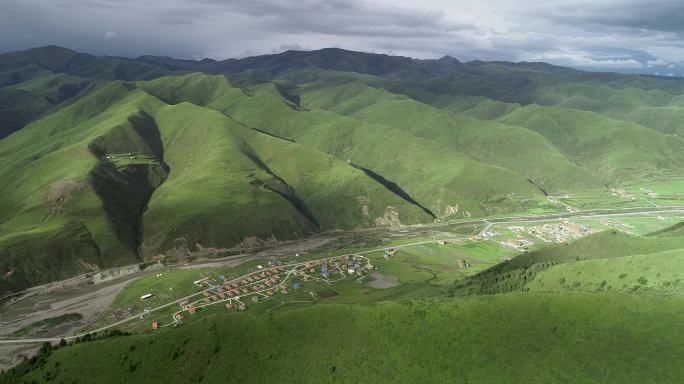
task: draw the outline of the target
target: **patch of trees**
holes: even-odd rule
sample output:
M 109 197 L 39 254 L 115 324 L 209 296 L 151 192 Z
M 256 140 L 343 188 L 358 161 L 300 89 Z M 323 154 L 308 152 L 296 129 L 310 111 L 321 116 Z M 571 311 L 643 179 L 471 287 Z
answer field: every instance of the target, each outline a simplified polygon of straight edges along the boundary
M 458 294 L 471 295 L 494 294 L 516 291 L 525 291 L 527 283 L 532 281 L 538 273 L 548 269 L 557 263 L 547 261 L 516 268 L 512 268 L 508 263 L 504 263 L 487 270 L 479 273 L 458 283 L 452 290 L 450 294 L 454 295 Z

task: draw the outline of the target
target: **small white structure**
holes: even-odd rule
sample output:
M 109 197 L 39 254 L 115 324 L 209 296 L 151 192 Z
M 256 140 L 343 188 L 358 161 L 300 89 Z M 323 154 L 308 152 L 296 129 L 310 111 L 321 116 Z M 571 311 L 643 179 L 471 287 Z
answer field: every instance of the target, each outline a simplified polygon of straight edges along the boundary
M 354 274 L 356 271 L 353 267 L 349 267 L 347 270 L 348 273 L 350 274 Z
M 257 265 L 257 269 L 260 270 L 264 269 L 263 268 L 263 266 L 261 265 Z
M 145 294 L 140 297 L 141 300 L 145 300 L 150 298 L 154 295 L 152 294 Z

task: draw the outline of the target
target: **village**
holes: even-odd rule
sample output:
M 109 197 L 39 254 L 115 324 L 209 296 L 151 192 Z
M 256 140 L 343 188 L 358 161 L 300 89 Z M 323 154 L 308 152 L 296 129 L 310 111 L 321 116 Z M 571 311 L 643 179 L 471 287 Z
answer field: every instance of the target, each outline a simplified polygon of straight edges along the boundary
M 562 220 L 562 221 L 532 226 L 515 225 L 502 228 L 497 231 L 491 229 L 484 231 L 478 235 L 481 239 L 492 240 L 498 238 L 501 245 L 521 251 L 525 251 L 539 241 L 546 243 L 560 243 L 575 240 L 593 233 L 597 232 L 597 229 L 569 220 Z M 514 238 L 507 238 L 504 233 L 510 234 Z
M 517 234 L 527 234 L 535 237 L 545 242 L 552 243 L 556 243 L 565 242 L 583 237 L 595 232 L 597 231 L 590 227 L 568 220 L 564 220 L 557 223 L 549 223 L 537 226 L 528 227 L 516 226 L 508 227 L 511 231 Z
M 179 303 L 179 310 L 172 315 L 172 322 L 163 326 L 182 324 L 186 317 L 194 315 L 204 308 L 216 305 L 223 305 L 226 310 L 233 311 L 245 311 L 249 306 L 268 299 L 277 294 L 286 295 L 294 291 L 302 289 L 303 282 L 318 281 L 330 284 L 346 278 L 361 278 L 374 268 L 367 257 L 360 255 L 345 255 L 340 256 L 285 265 L 257 266 L 255 270 L 249 273 L 230 280 L 223 275 L 219 275 L 218 278 L 205 277 L 192 283 L 198 287 L 206 287 L 202 293 L 202 297 L 193 301 L 183 301 Z M 154 330 L 162 327 L 158 321 L 153 321 L 150 326 Z M 152 296 L 152 293 L 147 293 L 139 299 L 145 300 Z

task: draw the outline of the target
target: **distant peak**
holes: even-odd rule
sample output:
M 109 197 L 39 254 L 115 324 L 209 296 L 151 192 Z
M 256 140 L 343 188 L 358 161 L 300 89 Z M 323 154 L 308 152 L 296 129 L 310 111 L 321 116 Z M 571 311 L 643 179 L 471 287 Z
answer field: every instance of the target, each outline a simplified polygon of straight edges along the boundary
M 39 51 L 48 52 L 62 52 L 77 53 L 81 53 L 67 48 L 55 45 L 44 45 L 46 46 L 41 46 L 33 48 L 28 49 L 25 51 L 30 52 L 35 52 Z
M 449 63 L 460 64 L 461 62 L 457 59 L 449 55 L 446 55 L 437 60 L 440 62 L 447 63 Z

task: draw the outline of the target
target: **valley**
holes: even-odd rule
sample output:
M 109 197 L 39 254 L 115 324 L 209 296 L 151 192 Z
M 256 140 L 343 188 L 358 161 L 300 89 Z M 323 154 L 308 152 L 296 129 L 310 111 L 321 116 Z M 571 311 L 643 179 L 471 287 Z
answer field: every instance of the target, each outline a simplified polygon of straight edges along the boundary
M 77 279 L 35 288 L 4 299 L 1 323 L 4 331 L 0 344 L 11 347 L 4 350 L 3 364 L 8 364 L 26 353 L 33 353 L 41 343 L 79 340 L 88 335 L 106 334 L 111 330 L 136 333 L 159 332 L 166 327 L 176 328 L 191 325 L 205 317 L 220 316 L 227 312 L 267 313 L 332 303 L 358 304 L 386 300 L 390 297 L 424 295 L 421 291 L 446 288 L 499 264 L 508 262 L 521 253 L 545 249 L 549 245 L 571 241 L 609 229 L 615 229 L 633 236 L 644 236 L 684 221 L 684 206 L 670 208 L 626 209 L 622 212 L 591 211 L 477 220 L 404 228 L 400 230 L 378 230 L 322 235 L 316 240 L 306 240 L 287 245 L 279 245 L 216 259 L 197 258 L 164 265 L 152 265 L 141 271 L 131 267 L 131 274 L 106 280 L 96 280 L 87 275 Z M 587 229 L 584 233 L 576 232 L 573 238 L 548 237 L 564 226 Z M 40 327 L 34 324 L 62 317 L 74 317 L 63 325 Z M 354 267 L 353 277 L 347 277 L 346 260 L 366 260 Z M 269 274 L 263 281 L 257 280 L 261 274 Z M 337 266 L 338 261 L 344 261 L 346 266 Z M 379 245 L 370 248 L 362 243 Z M 322 264 L 327 275 L 322 275 Z

